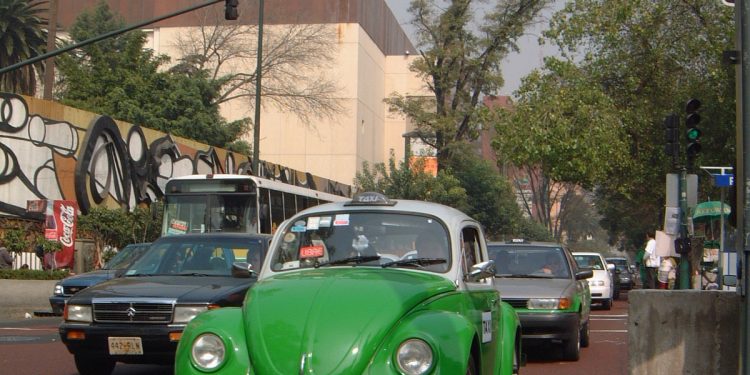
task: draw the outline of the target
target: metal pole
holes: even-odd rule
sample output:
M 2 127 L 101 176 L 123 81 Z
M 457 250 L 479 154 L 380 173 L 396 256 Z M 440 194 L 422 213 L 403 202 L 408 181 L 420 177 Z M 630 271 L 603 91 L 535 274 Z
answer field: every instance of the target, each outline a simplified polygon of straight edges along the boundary
M 738 255 L 741 260 L 741 278 L 738 283 L 741 303 L 740 373 L 750 375 L 750 367 L 748 363 L 750 346 L 748 342 L 748 326 L 750 310 L 748 303 L 747 292 L 749 283 L 750 267 L 748 263 L 748 255 L 750 251 L 746 237 L 750 230 L 749 211 L 750 205 L 747 200 L 750 196 L 745 190 L 748 186 L 747 178 L 750 174 L 750 158 L 747 152 L 750 148 L 750 113 L 743 110 L 750 107 L 750 95 L 746 95 L 746 89 L 750 87 L 750 44 L 750 27 L 747 23 L 750 18 L 750 1 L 736 0 L 735 8 L 736 26 L 737 30 L 736 35 L 740 59 L 740 63 L 737 67 L 737 95 L 736 100 L 737 112 L 736 139 L 737 145 L 736 150 L 737 154 L 736 161 L 739 166 L 736 170 L 737 198 L 738 211 L 737 216 L 738 223 L 736 248 L 743 251 Z
M 53 50 L 56 46 L 57 17 L 58 11 L 58 0 L 51 0 L 49 3 L 49 11 L 47 47 L 48 52 Z M 44 100 L 53 100 L 53 92 L 55 73 L 55 61 L 54 57 L 50 57 L 45 63 L 44 87 L 43 96 Z
M 255 109 L 255 113 L 253 131 L 253 148 L 252 167 L 253 175 L 259 176 L 259 153 L 260 131 L 260 113 L 261 91 L 262 65 L 262 52 L 263 28 L 264 0 L 259 0 L 258 31 L 258 44 L 257 51 L 256 74 L 257 81 L 256 82 Z
M 685 240 L 688 236 L 688 232 L 687 228 L 688 226 L 687 211 L 688 207 L 687 200 L 687 168 L 682 166 L 681 170 L 679 184 L 680 225 L 680 238 Z M 679 265 L 679 289 L 690 289 L 690 273 L 689 254 L 681 254 Z
M 720 233 L 719 248 L 718 261 L 717 280 L 717 284 L 720 290 L 724 290 L 723 283 L 723 258 L 725 229 L 724 224 L 725 223 L 724 216 L 725 187 L 721 187 L 720 190 Z

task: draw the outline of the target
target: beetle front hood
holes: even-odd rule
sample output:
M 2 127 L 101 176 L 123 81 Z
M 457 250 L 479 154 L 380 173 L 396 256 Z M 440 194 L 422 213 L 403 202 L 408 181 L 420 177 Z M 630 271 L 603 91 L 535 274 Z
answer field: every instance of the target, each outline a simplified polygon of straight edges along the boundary
M 297 374 L 303 367 L 305 373 L 330 374 L 361 374 L 384 338 L 404 315 L 420 303 L 435 295 L 455 290 L 455 285 L 441 276 L 403 270 L 362 267 L 330 268 L 297 271 L 269 278 L 258 283 L 251 289 L 245 302 L 245 320 L 248 344 L 252 364 L 259 374 Z

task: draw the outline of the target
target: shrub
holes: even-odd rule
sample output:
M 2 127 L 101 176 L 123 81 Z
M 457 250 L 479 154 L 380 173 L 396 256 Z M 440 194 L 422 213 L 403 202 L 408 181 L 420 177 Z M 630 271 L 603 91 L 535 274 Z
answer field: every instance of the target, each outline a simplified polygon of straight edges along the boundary
M 66 269 L 51 271 L 24 269 L 11 270 L 7 269 L 0 269 L 0 279 L 34 280 L 59 280 L 69 276 L 70 272 Z

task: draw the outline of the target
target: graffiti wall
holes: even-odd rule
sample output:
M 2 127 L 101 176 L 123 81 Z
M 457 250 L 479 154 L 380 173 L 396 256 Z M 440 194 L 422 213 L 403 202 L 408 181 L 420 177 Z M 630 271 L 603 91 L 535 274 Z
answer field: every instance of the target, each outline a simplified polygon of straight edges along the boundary
M 141 204 L 148 204 L 161 198 L 167 180 L 174 177 L 192 174 L 226 173 L 252 174 L 250 157 L 153 130 L 143 126 L 117 121 L 104 115 L 99 115 L 39 99 L 7 93 L 0 93 L 0 214 L 24 218 L 36 218 L 33 213 L 26 212 L 27 200 L 75 200 L 84 215 L 94 206 L 133 208 Z M 271 163 L 259 161 L 260 176 L 295 185 L 347 196 L 351 194 L 351 186 Z

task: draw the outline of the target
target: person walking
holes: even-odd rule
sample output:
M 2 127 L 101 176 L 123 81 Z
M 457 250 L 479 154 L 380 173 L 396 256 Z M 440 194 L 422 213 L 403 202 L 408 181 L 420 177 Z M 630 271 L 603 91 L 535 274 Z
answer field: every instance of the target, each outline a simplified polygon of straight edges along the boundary
M 2 242 L 0 242 L 0 269 L 12 269 L 13 265 L 13 258 L 10 254 L 6 247 L 4 246 Z
M 658 270 L 660 263 L 660 257 L 656 255 L 656 243 L 653 232 L 649 231 L 646 236 L 647 243 L 646 243 L 643 261 L 646 267 L 646 279 L 644 283 L 644 289 L 655 289 L 657 284 L 656 285 Z
M 639 249 L 636 254 L 635 259 L 635 264 L 638 271 L 638 278 L 642 288 L 646 288 L 646 268 L 644 259 L 645 251 L 645 243 L 644 246 Z

